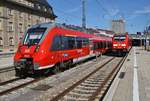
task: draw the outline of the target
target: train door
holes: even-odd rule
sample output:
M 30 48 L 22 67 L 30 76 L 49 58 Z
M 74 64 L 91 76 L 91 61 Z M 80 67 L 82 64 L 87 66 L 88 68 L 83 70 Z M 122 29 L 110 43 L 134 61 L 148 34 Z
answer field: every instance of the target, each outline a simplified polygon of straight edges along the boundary
M 94 55 L 94 44 L 92 39 L 89 39 L 89 45 L 90 55 Z
M 87 38 L 82 38 L 82 49 L 84 50 L 83 54 L 86 55 L 88 55 L 90 53 L 89 44 L 89 39 Z
M 55 35 L 57 36 L 54 36 L 52 43 L 51 50 L 51 54 L 53 57 L 54 58 L 49 61 L 52 61 L 53 63 L 57 63 L 61 61 L 61 57 L 62 45 L 61 36 L 59 35 Z

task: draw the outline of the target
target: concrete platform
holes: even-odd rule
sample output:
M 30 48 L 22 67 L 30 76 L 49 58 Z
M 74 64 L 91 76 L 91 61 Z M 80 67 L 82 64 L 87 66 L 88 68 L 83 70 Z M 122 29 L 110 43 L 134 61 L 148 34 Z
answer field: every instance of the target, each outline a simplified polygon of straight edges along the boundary
M 3 68 L 11 66 L 13 66 L 13 56 L 10 57 L 0 58 L 0 69 Z
M 114 82 L 109 91 L 104 99 L 104 101 L 150 101 L 150 52 L 146 51 L 139 47 L 133 47 L 128 56 L 123 67 L 120 71 L 120 72 L 117 76 L 117 77 Z M 125 75 L 121 77 L 120 74 L 121 74 L 124 73 Z
M 0 52 L 0 69 L 3 68 L 11 66 L 13 66 L 13 59 L 15 51 L 10 51 L 6 50 L 8 51 Z

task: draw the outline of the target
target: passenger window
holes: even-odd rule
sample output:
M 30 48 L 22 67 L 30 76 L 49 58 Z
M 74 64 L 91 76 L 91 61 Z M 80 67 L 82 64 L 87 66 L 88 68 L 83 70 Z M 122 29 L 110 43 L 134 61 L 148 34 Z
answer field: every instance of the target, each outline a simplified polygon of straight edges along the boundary
M 68 37 L 68 47 L 69 49 L 73 49 L 76 48 L 75 41 L 75 37 Z
M 62 39 L 62 50 L 67 50 L 68 48 L 68 37 L 67 36 L 63 36 Z
M 80 37 L 76 38 L 77 44 L 77 48 L 82 48 L 82 38 L 78 38 Z
M 98 48 L 101 48 L 101 42 L 98 42 Z
M 82 38 L 83 42 L 82 43 L 83 48 L 84 47 L 89 44 L 89 39 L 85 38 Z
M 101 42 L 101 48 L 105 47 L 104 46 L 103 42 Z
M 96 41 L 94 44 L 94 50 L 98 49 L 98 43 Z
M 53 40 L 51 50 L 55 50 L 53 51 L 57 50 L 61 50 L 61 36 L 55 36 Z
M 104 48 L 106 48 L 106 42 L 104 42 Z
M 93 40 L 90 40 L 89 43 L 90 50 L 94 50 L 94 45 Z
M 108 42 L 106 40 L 105 45 L 106 43 L 106 49 L 108 46 Z
M 63 50 L 67 50 L 76 48 L 75 41 L 75 37 L 65 36 L 63 36 L 62 39 L 62 48 Z

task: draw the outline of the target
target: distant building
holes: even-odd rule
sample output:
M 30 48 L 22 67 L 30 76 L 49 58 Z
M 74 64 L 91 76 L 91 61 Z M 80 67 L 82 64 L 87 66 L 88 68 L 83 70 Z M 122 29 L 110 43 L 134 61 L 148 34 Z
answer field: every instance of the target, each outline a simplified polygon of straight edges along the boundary
M 121 19 L 122 20 L 112 20 L 112 32 L 113 30 L 116 34 L 125 33 L 125 21 Z
M 46 0 L 0 0 L 0 50 L 5 49 L 12 50 L 16 48 L 18 44 L 19 40 L 27 28 L 34 24 L 45 22 L 47 22 L 54 21 L 56 17 L 51 6 L 50 6 Z

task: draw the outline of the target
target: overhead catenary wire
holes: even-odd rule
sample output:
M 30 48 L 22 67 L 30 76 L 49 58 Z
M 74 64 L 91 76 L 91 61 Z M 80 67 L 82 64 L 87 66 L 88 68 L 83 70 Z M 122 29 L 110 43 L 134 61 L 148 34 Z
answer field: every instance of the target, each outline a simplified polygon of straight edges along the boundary
M 110 16 L 111 16 L 111 15 L 107 9 L 102 5 L 104 4 L 100 4 L 102 3 L 98 0 L 95 0 L 101 9 Z
M 72 9 L 70 9 L 70 11 L 67 12 L 67 11 L 64 11 L 64 9 L 62 10 L 60 8 L 56 8 L 56 7 L 54 8 L 55 11 L 60 13 L 63 14 L 64 16 L 58 16 L 60 19 L 57 20 L 57 21 L 61 19 L 64 19 L 64 22 L 69 21 L 69 19 L 80 19 L 81 20 L 81 16 L 75 15 L 76 13 L 71 13 L 72 12 L 71 10 L 73 10 L 74 11 L 75 8 Z M 67 2 L 65 1 L 66 3 L 68 3 L 69 5 L 71 4 L 73 6 L 75 5 L 71 2 L 69 0 Z M 66 16 L 65 18 L 64 16 Z M 81 7 L 81 4 L 80 7 Z M 71 12 L 70 11 L 71 11 Z M 67 17 L 67 18 L 66 18 Z
M 54 8 L 54 10 L 64 15 L 65 16 L 67 16 L 67 18 L 63 17 L 64 16 L 58 17 L 65 20 L 63 21 L 60 22 L 66 23 L 67 22 L 69 18 L 81 19 L 82 18 L 76 15 L 71 14 L 63 11 L 57 8 Z

